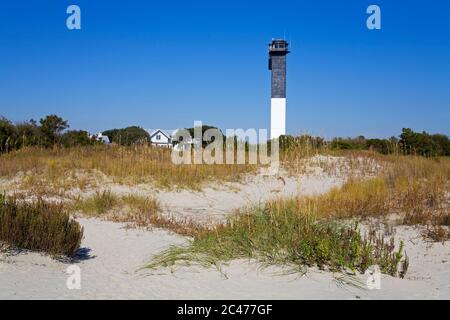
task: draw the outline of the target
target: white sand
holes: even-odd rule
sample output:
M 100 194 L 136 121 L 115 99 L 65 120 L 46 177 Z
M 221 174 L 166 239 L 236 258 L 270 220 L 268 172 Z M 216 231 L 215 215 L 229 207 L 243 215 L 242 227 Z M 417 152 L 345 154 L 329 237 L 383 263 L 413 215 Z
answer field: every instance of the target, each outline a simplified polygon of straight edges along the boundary
M 79 219 L 85 229 L 85 238 L 82 246 L 90 249 L 91 258 L 77 263 L 81 270 L 81 290 L 70 290 L 65 287 L 68 275 L 64 273 L 69 265 L 36 253 L 24 253 L 14 256 L 0 255 L 0 299 L 111 299 L 221 299 L 296 299 L 307 298 L 330 299 L 409 299 L 414 298 L 437 299 L 450 299 L 450 244 L 433 244 L 428 247 L 418 236 L 415 230 L 404 227 L 398 228 L 398 236 L 406 240 L 406 249 L 410 258 L 410 270 L 406 279 L 400 279 L 382 275 L 381 290 L 358 289 L 350 286 L 340 286 L 330 273 L 317 271 L 310 269 L 305 276 L 293 275 L 277 275 L 282 271 L 277 268 L 260 270 L 257 264 L 246 261 L 235 261 L 229 266 L 223 268 L 226 277 L 215 269 L 191 268 L 178 268 L 172 275 L 168 269 L 157 273 L 146 270 L 139 270 L 153 254 L 173 244 L 184 244 L 186 239 L 158 230 L 151 231 L 127 230 L 121 224 L 90 219 Z M 416 244 L 410 242 L 411 237 Z M 366 277 L 360 277 L 362 282 Z

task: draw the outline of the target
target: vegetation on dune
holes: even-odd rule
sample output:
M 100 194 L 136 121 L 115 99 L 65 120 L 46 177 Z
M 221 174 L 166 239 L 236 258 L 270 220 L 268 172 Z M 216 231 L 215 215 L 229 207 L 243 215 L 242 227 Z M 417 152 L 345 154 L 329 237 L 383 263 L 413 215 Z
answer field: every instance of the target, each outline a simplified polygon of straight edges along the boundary
M 33 120 L 26 122 L 15 124 L 3 118 L 0 119 L 0 158 L 0 176 L 12 176 L 20 172 L 28 174 L 33 183 L 65 190 L 75 185 L 66 186 L 67 176 L 77 176 L 80 170 L 90 174 L 94 171 L 100 172 L 120 183 L 132 184 L 154 182 L 160 186 L 169 188 L 174 187 L 189 188 L 199 190 L 204 182 L 213 180 L 222 181 L 236 181 L 245 173 L 255 172 L 257 165 L 231 165 L 221 164 L 212 165 L 176 165 L 171 162 L 171 150 L 149 147 L 149 134 L 141 128 L 134 126 L 122 129 L 114 129 L 103 132 L 117 145 L 110 147 L 102 146 L 99 142 L 89 138 L 88 133 L 84 131 L 64 131 L 69 126 L 67 121 L 56 115 L 49 115 L 37 122 Z M 331 141 L 326 141 L 322 138 L 305 135 L 297 137 L 287 136 L 280 136 L 280 159 L 287 169 L 297 160 L 316 154 L 333 152 L 341 150 L 374 150 L 382 153 L 398 155 L 407 154 L 429 156 L 450 155 L 450 141 L 446 135 L 421 133 L 404 128 L 399 138 L 383 139 L 367 139 L 360 137 L 353 139 L 337 138 Z M 78 186 L 85 187 L 96 178 L 91 176 L 86 178 Z M 202 126 L 202 132 L 204 132 L 213 126 Z M 193 134 L 194 128 L 187 129 Z M 268 151 L 272 150 L 268 141 Z M 246 143 L 246 149 L 250 148 Z
M 255 259 L 265 264 L 277 264 L 295 266 L 301 270 L 304 265 L 314 265 L 336 271 L 348 268 L 363 273 L 369 265 L 378 264 L 383 272 L 391 275 L 404 276 L 408 266 L 408 260 L 404 252 L 402 244 L 396 249 L 392 238 L 388 240 L 371 229 L 363 236 L 356 225 L 348 222 L 367 217 L 384 217 L 389 213 L 398 212 L 402 218 L 401 224 L 408 224 L 412 221 L 427 226 L 425 235 L 437 241 L 450 240 L 448 229 L 450 219 L 449 214 L 448 197 L 450 189 L 450 162 L 448 158 L 432 159 L 411 156 L 390 158 L 391 163 L 381 176 L 369 179 L 350 180 L 342 186 L 322 195 L 279 200 L 267 203 L 264 207 L 241 211 L 230 218 L 226 224 L 218 226 L 213 229 L 198 229 L 191 233 L 193 239 L 188 247 L 174 247 L 155 256 L 149 267 L 154 268 L 179 264 L 199 264 L 203 266 L 216 266 L 233 259 L 242 258 Z
M 182 263 L 196 263 L 204 266 L 217 265 L 238 258 L 254 259 L 262 263 L 288 265 L 301 271 L 307 265 L 335 271 L 351 270 L 363 273 L 371 264 L 378 264 L 383 272 L 395 276 L 404 276 L 408 267 L 408 259 L 404 252 L 402 243 L 394 245 L 393 239 L 387 239 L 373 230 L 362 233 L 355 221 L 368 217 L 384 217 L 392 213 L 398 213 L 400 224 L 425 226 L 424 236 L 436 241 L 450 240 L 450 157 L 450 141 L 447 135 L 420 133 L 404 128 L 400 136 L 388 139 L 338 138 L 330 141 L 307 135 L 296 137 L 280 136 L 280 159 L 284 169 L 299 172 L 307 165 L 304 159 L 316 154 L 334 154 L 346 156 L 350 163 L 327 163 L 323 170 L 341 171 L 352 176 L 342 187 L 332 189 L 327 194 L 272 201 L 258 208 L 241 210 L 229 218 L 227 223 L 210 228 L 160 215 L 160 205 L 155 198 L 132 195 L 119 196 L 107 191 L 97 192 L 90 197 L 77 199 L 67 208 L 72 212 L 80 212 L 93 216 L 108 216 L 117 221 L 129 222 L 136 226 L 153 226 L 165 228 L 189 237 L 193 240 L 188 247 L 174 247 L 155 256 L 150 267 L 154 268 Z M 15 124 L 0 118 L 0 177 L 12 177 L 20 173 L 24 174 L 22 186 L 43 190 L 52 187 L 65 190 L 76 187 L 94 186 L 99 173 L 116 182 L 125 184 L 152 183 L 166 188 L 179 187 L 200 190 L 204 182 L 236 181 L 245 174 L 255 172 L 259 165 L 187 165 L 175 165 L 171 160 L 171 149 L 150 147 L 148 133 L 137 126 L 103 132 L 115 143 L 111 146 L 103 146 L 88 138 L 87 131 L 66 131 L 69 123 L 53 114 L 41 120 Z M 61 206 L 48 204 L 41 201 L 29 203 L 8 199 L 1 199 L 0 233 L 2 241 L 14 246 L 60 254 L 74 255 L 83 234 L 80 226 L 70 219 Z M 362 166 L 360 159 L 373 160 Z
M 236 181 L 245 173 L 254 172 L 256 165 L 234 165 L 218 164 L 213 166 L 205 164 L 199 165 L 175 165 L 171 159 L 171 150 L 162 148 L 153 147 L 149 145 L 149 134 L 141 128 L 134 126 L 122 129 L 114 129 L 103 132 L 115 144 L 111 146 L 103 146 L 100 142 L 90 138 L 87 132 L 74 130 L 64 132 L 68 127 L 67 121 L 55 115 L 50 115 L 40 120 L 39 124 L 33 120 L 26 122 L 15 124 L 4 118 L 0 118 L 0 177 L 11 177 L 19 173 L 26 174 L 24 182 L 28 181 L 27 186 L 32 185 L 56 194 L 75 187 L 85 188 L 91 184 L 95 185 L 97 176 L 93 172 L 99 172 L 114 179 L 115 182 L 128 184 L 149 183 L 156 183 L 159 187 L 172 188 L 187 188 L 199 190 L 204 182 L 215 180 L 224 181 Z
M 71 219 L 69 215 L 64 209 L 62 205 L 51 204 L 40 200 L 31 203 L 25 202 L 20 202 L 12 198 L 6 198 L 0 195 L 0 241 L 12 248 L 25 249 L 44 252 L 54 255 L 63 255 L 71 257 L 75 255 L 80 246 L 83 235 L 83 229 L 77 222 Z
M 109 190 L 105 190 L 100 192 L 96 192 L 91 196 L 87 198 L 76 198 L 67 208 L 72 212 L 80 212 L 88 216 L 92 216 L 96 217 L 107 216 L 113 220 L 119 222 L 125 222 L 130 223 L 134 226 L 139 227 L 148 227 L 154 225 L 158 220 L 158 213 L 160 210 L 160 203 L 155 199 L 156 198 L 129 194 L 120 196 L 113 193 Z
M 224 164 L 210 165 L 205 164 L 199 165 L 176 165 L 171 160 L 171 153 L 170 149 L 147 146 L 126 147 L 122 146 L 99 146 L 78 147 L 63 149 L 56 148 L 51 150 L 34 148 L 26 148 L 0 156 L 0 176 L 11 177 L 21 172 L 33 177 L 34 184 L 40 181 L 48 187 L 52 185 L 62 187 L 71 181 L 70 177 L 82 171 L 91 176 L 95 172 L 99 172 L 111 178 L 116 182 L 127 184 L 152 183 L 165 188 L 187 188 L 199 190 L 203 183 L 214 181 L 238 181 L 243 174 L 253 172 L 257 169 L 257 165 L 228 165 Z
M 161 204 L 156 198 L 152 197 L 131 194 L 119 195 L 113 193 L 109 190 L 105 190 L 101 192 L 97 192 L 88 198 L 78 198 L 68 205 L 68 210 L 75 213 L 82 213 L 88 216 L 99 217 L 107 217 L 113 221 L 126 223 L 132 227 L 139 227 L 146 228 L 155 227 L 167 229 L 181 235 L 191 236 L 203 228 L 197 224 L 186 219 L 182 220 L 169 216 L 161 215 Z
M 258 208 L 239 213 L 230 218 L 227 224 L 218 226 L 212 230 L 204 230 L 197 233 L 188 247 L 173 247 L 153 257 L 150 268 L 166 267 L 176 264 L 198 264 L 206 267 L 211 266 L 218 266 L 222 263 L 235 259 L 243 258 L 254 259 L 266 265 L 276 264 L 290 267 L 298 271 L 303 272 L 305 266 L 316 266 L 322 269 L 337 271 L 349 270 L 363 272 L 371 265 L 378 264 L 383 272 L 395 276 L 403 276 L 406 272 L 408 261 L 403 252 L 403 244 L 397 251 L 392 238 L 388 243 L 374 231 L 362 236 L 356 224 L 349 226 L 330 221 L 318 219 L 313 208 L 302 208 L 300 212 L 294 204 L 288 201 L 279 201 L 267 205 L 263 208 Z
M 366 216 L 379 216 L 394 212 L 401 212 L 409 214 L 427 213 L 428 218 L 433 218 L 431 212 L 440 213 L 447 208 L 446 201 L 450 187 L 450 159 L 446 158 L 427 159 L 419 157 L 403 156 L 387 158 L 389 163 L 379 176 L 369 179 L 362 178 L 349 180 L 341 188 L 335 188 L 323 195 L 312 197 L 304 197 L 299 200 L 306 205 L 315 205 L 321 216 L 341 217 Z
M 76 199 L 72 205 L 70 205 L 70 211 L 80 211 L 90 216 L 100 216 L 106 213 L 115 207 L 119 205 L 119 200 L 112 192 L 108 190 L 102 191 L 96 191 L 93 195 L 89 197 L 84 199 L 80 198 Z

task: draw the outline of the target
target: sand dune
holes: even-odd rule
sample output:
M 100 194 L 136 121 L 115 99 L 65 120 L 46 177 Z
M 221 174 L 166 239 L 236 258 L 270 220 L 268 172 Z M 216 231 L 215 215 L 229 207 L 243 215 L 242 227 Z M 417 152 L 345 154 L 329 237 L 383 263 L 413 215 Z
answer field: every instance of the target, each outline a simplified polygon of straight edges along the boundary
M 239 260 L 222 267 L 222 273 L 214 268 L 179 267 L 172 271 L 166 269 L 154 271 L 143 268 L 153 255 L 173 245 L 185 244 L 189 239 L 161 230 L 147 230 L 127 229 L 124 224 L 94 219 L 76 218 L 85 227 L 85 238 L 82 244 L 84 254 L 74 264 L 81 268 L 81 290 L 69 290 L 66 285 L 68 277 L 66 271 L 70 263 L 55 260 L 48 256 L 37 253 L 0 254 L 0 299 L 111 299 L 296 299 L 307 298 L 330 299 L 407 299 L 411 298 L 450 299 L 450 243 L 427 243 L 420 236 L 419 230 L 408 227 L 396 227 L 396 239 L 405 241 L 405 249 L 410 259 L 410 266 L 406 279 L 382 276 L 380 290 L 368 290 L 365 285 L 367 277 L 361 274 L 358 279 L 362 287 L 347 285 L 336 275 L 311 268 L 302 277 L 298 274 L 282 275 L 283 269 L 276 267 L 262 269 L 256 262 Z M 260 175 L 249 177 L 244 182 L 208 186 L 201 192 L 187 191 L 165 191 L 157 194 L 158 199 L 162 202 L 165 214 L 177 215 L 205 222 L 218 222 L 235 209 L 245 206 L 258 204 L 273 198 L 304 194 L 322 193 L 343 183 L 343 178 L 338 175 L 327 174 L 322 170 L 315 170 L 311 173 L 296 177 L 285 174 L 281 177 Z M 114 185 L 107 187 L 116 193 L 154 193 L 154 188 L 141 186 L 129 187 Z

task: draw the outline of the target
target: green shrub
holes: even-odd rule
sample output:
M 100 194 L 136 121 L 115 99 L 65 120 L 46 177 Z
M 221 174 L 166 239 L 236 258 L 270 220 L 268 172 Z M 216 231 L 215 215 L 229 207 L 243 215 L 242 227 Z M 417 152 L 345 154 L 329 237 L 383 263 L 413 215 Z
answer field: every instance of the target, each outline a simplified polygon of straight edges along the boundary
M 406 266 L 403 254 L 403 244 L 396 252 L 393 240 L 385 241 L 382 236 L 371 230 L 365 236 L 361 234 L 357 225 L 349 226 L 336 222 L 317 219 L 313 209 L 309 208 L 300 208 L 292 201 L 279 201 L 267 205 L 262 209 L 256 209 L 235 215 L 224 225 L 197 233 L 189 246 L 185 247 L 173 247 L 155 256 L 149 267 L 154 268 L 173 265 L 178 263 L 187 264 L 199 264 L 203 266 L 216 266 L 234 259 L 245 258 L 254 259 L 264 264 L 291 266 L 301 271 L 306 266 L 315 266 L 333 271 L 343 271 L 347 269 L 363 273 L 369 266 L 378 264 L 382 272 L 394 276 L 403 276 L 406 272 Z
M 71 257 L 75 255 L 80 246 L 83 235 L 83 228 L 75 221 L 71 219 L 68 213 L 64 211 L 62 205 L 51 204 L 40 200 L 30 203 L 22 202 L 2 196 L 0 199 L 0 241 L 13 248 L 25 249 L 45 252 L 54 255 L 65 255 Z

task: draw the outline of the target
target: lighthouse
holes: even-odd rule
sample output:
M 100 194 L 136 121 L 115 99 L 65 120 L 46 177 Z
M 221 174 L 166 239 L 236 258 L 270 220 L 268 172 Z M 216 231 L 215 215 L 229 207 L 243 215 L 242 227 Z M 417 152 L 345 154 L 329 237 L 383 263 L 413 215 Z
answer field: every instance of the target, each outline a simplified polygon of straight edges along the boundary
M 281 135 L 285 135 L 286 131 L 286 57 L 289 52 L 288 47 L 288 43 L 283 39 L 272 40 L 272 41 L 269 45 L 269 70 L 271 70 L 271 139 L 277 139 Z

